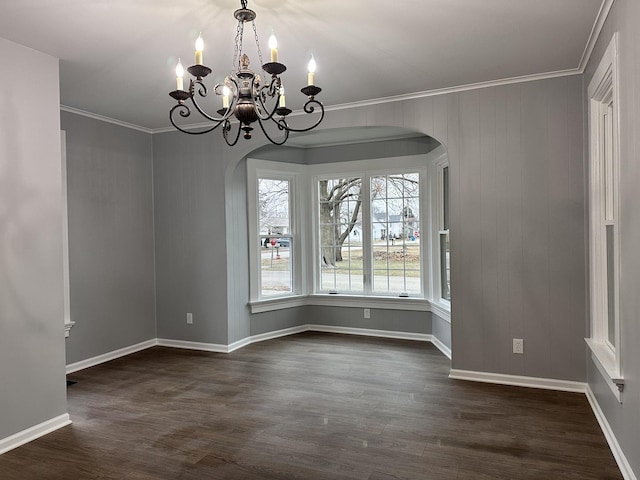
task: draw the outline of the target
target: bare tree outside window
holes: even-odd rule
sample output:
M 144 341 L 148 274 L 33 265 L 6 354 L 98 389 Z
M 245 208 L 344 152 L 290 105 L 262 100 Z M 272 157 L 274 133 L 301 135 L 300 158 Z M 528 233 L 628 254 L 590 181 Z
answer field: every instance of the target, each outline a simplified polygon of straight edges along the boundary
M 267 178 L 258 178 L 258 210 L 260 254 L 261 259 L 260 294 L 262 298 L 293 293 L 293 258 L 292 254 L 294 250 L 290 212 L 290 197 L 291 181 L 287 180 Z
M 321 277 L 321 290 L 360 292 L 364 291 L 365 256 L 373 258 L 373 290 L 382 293 L 421 293 L 420 277 L 419 216 L 419 173 L 389 175 L 364 177 L 370 182 L 370 199 L 363 198 L 362 189 L 363 179 L 359 177 L 324 179 L 318 181 L 320 252 L 322 270 Z M 372 217 L 367 223 L 367 232 L 363 231 L 362 210 L 362 201 L 368 201 Z M 372 251 L 364 251 L 363 235 L 370 236 Z
M 362 178 L 348 178 L 344 179 L 319 180 L 320 236 L 322 260 L 325 265 L 335 266 L 337 262 L 343 262 L 342 248 L 345 242 L 357 226 L 361 226 L 361 192 Z
M 289 181 L 276 179 L 258 178 L 258 200 L 259 222 L 259 233 L 265 235 L 289 234 Z

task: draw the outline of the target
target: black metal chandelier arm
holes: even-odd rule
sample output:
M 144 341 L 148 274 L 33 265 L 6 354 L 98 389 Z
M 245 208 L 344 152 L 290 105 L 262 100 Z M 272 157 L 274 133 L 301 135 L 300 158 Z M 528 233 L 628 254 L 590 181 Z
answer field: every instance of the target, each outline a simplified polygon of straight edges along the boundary
M 238 129 L 235 138 L 231 143 L 229 140 L 228 135 L 231 129 L 231 124 L 232 123 L 227 120 L 225 120 L 223 130 L 223 136 L 226 143 L 230 146 L 234 146 L 238 141 L 242 130 L 241 131 L 241 126 L 238 122 Z
M 200 105 L 197 100 L 195 93 L 196 89 L 194 85 L 198 85 L 198 93 L 200 97 L 205 98 L 208 96 L 208 90 L 205 84 L 200 80 L 196 80 L 192 82 L 190 90 L 190 99 L 198 112 L 206 119 L 213 122 L 219 123 L 223 122 L 229 118 L 235 109 L 235 96 L 229 109 L 222 109 L 217 111 L 223 116 L 219 117 L 216 117 L 207 113 Z M 221 84 L 216 84 L 213 91 L 217 91 Z M 227 110 L 223 115 L 221 110 Z
M 177 104 L 170 110 L 169 115 L 170 121 L 173 126 L 178 130 L 184 133 L 192 135 L 199 135 L 208 133 L 214 130 L 219 127 L 221 123 L 218 123 L 210 128 L 204 130 L 198 131 L 187 130 L 183 128 L 176 123 L 174 119 L 174 112 L 178 111 L 180 116 L 184 118 L 188 118 L 191 114 L 191 110 L 187 105 L 181 104 Z
M 204 111 L 197 101 L 195 95 L 190 95 L 190 99 L 198 112 L 205 118 L 210 121 L 220 124 L 226 120 L 227 120 L 230 115 L 230 112 L 232 112 L 232 109 L 228 109 L 226 114 L 219 118 L 213 116 Z M 220 125 L 216 125 L 216 127 L 218 126 Z
M 273 120 L 288 131 L 295 132 L 306 132 L 311 130 L 318 126 L 322 121 L 325 114 L 325 110 L 323 104 L 317 100 L 313 99 L 309 99 L 304 105 L 303 110 L 305 113 L 310 114 L 314 112 L 316 108 L 312 105 L 315 104 L 320 108 L 321 114 L 318 120 L 312 125 L 306 128 L 300 129 L 296 129 L 289 126 L 283 119 L 279 120 Z
M 289 130 L 286 126 L 286 121 L 283 119 L 277 122 L 279 129 L 284 131 L 284 136 L 283 140 L 279 142 L 274 140 L 268 133 L 264 127 L 262 121 L 258 120 L 261 129 L 264 134 L 271 143 L 277 145 L 282 145 L 288 140 L 289 134 Z M 279 123 L 281 122 L 285 125 L 283 126 Z
M 204 83 L 201 79 L 195 79 L 197 80 L 192 80 L 192 84 L 190 90 L 191 96 L 195 96 L 196 89 L 198 94 L 201 97 L 207 97 L 208 93 L 208 89 Z

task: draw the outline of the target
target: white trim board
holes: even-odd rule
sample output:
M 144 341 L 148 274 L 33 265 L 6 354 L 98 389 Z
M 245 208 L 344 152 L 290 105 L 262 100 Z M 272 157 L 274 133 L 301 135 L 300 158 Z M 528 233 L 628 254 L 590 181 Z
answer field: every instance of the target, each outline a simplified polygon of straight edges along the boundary
M 288 328 L 265 333 L 247 337 L 230 345 L 229 346 L 229 351 L 231 352 L 251 344 L 273 339 L 296 334 L 308 331 L 308 325 L 303 325 L 301 326 Z
M 585 393 L 587 384 L 582 382 L 569 381 L 534 377 L 511 375 L 485 372 L 451 369 L 449 378 L 454 379 L 481 382 L 494 384 L 526 387 L 571 392 Z
M 593 392 L 590 386 L 587 385 L 585 394 L 601 429 L 604 435 L 619 468 L 625 480 L 638 480 L 620 446 L 610 425 L 601 409 Z
M 431 334 L 425 334 L 406 332 L 370 329 L 362 328 L 342 327 L 338 326 L 311 324 L 306 325 L 308 331 L 354 335 L 386 338 L 411 340 L 416 341 L 431 342 L 432 336 Z
M 156 345 L 158 346 L 174 348 L 179 348 L 192 350 L 205 351 L 215 353 L 230 353 L 230 346 L 221 344 L 206 343 L 189 341 L 165 339 L 158 338 Z
M 79 115 L 97 120 L 127 128 L 139 131 L 145 133 L 149 134 L 153 134 L 153 130 L 141 126 L 116 119 L 98 114 L 79 109 L 72 107 L 66 106 L 61 104 L 59 110 Z
M 126 347 L 110 352 L 77 362 L 66 365 L 66 373 L 69 374 L 113 360 L 157 345 L 159 341 L 156 339 L 151 339 L 144 342 Z
M 56 417 L 55 417 L 10 436 L 0 440 L 0 455 L 54 431 L 72 423 L 68 413 L 66 413 Z
M 584 73 L 585 70 L 601 32 L 605 22 L 616 0 L 603 0 L 599 11 L 591 31 L 582 56 L 578 66 L 579 73 Z

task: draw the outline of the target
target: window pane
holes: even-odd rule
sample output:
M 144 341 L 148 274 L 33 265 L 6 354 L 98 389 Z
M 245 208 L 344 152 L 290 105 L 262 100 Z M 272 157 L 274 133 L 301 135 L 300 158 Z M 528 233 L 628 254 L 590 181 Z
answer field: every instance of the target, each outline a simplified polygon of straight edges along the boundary
M 447 166 L 443 168 L 443 183 L 442 187 L 443 195 L 442 201 L 443 209 L 443 221 L 442 230 L 449 230 L 449 167 Z
M 440 280 L 441 288 L 441 298 L 450 301 L 450 256 L 449 233 L 440 233 L 440 264 L 441 276 Z
M 604 172 L 604 181 L 605 193 L 604 197 L 605 203 L 605 218 L 608 220 L 614 220 L 614 170 L 613 119 L 613 109 L 612 104 L 608 104 L 603 116 L 603 150 Z
M 614 225 L 606 225 L 606 243 L 607 265 L 607 337 L 610 344 L 616 347 L 615 330 L 615 272 L 614 249 Z
M 258 178 L 258 199 L 260 259 L 260 294 L 261 298 L 293 293 L 292 256 L 292 245 L 290 211 L 290 180 L 264 178 Z
M 420 295 L 422 291 L 421 282 L 419 199 L 419 173 L 376 176 L 371 177 L 372 260 L 373 264 L 372 293 L 377 294 L 403 294 Z
M 289 293 L 293 293 L 292 270 L 292 247 L 293 249 L 292 237 L 278 237 L 260 236 L 261 266 L 261 297 L 269 297 L 281 295 Z
M 290 186 L 288 180 L 278 180 L 274 179 L 260 178 L 258 183 L 259 234 L 263 235 L 279 235 L 291 233 L 289 213 L 289 194 Z
M 360 192 L 362 183 L 361 178 L 337 178 L 320 180 L 318 184 L 319 201 L 320 267 L 320 283 L 322 291 L 354 292 L 363 293 L 363 269 L 362 236 L 361 201 Z

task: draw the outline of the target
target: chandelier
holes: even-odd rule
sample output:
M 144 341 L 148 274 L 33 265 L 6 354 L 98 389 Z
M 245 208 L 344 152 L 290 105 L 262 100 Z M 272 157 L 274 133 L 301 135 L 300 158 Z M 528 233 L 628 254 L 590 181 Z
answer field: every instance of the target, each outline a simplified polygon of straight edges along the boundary
M 195 64 L 186 69 L 194 78 L 190 79 L 188 89 L 184 89 L 184 68 L 179 58 L 176 68 L 176 77 L 177 89 L 168 94 L 178 102 L 170 109 L 169 116 L 172 124 L 178 131 L 194 135 L 206 134 L 222 126 L 222 134 L 228 146 L 234 146 L 238 141 L 242 132 L 245 139 L 250 139 L 256 122 L 268 140 L 273 144 L 281 145 L 286 142 L 291 132 L 305 132 L 311 130 L 320 124 L 324 117 L 324 106 L 315 98 L 322 90 L 314 84 L 315 62 L 312 56 L 308 66 L 307 86 L 300 90 L 307 98 L 302 110 L 310 115 L 318 109 L 319 118 L 309 127 L 296 129 L 288 125 L 287 116 L 293 111 L 286 107 L 285 91 L 280 75 L 286 71 L 286 66 L 278 61 L 277 41 L 273 35 L 269 38 L 270 62 L 263 63 L 255 22 L 256 13 L 247 8 L 247 0 L 240 0 L 241 8 L 233 13 L 238 22 L 236 34 L 232 72 L 222 82 L 215 85 L 212 91 L 220 98 L 222 107 L 216 110 L 217 116 L 207 113 L 202 104 L 206 101 L 209 92 L 204 82 L 205 77 L 212 73 L 212 69 L 202 64 L 204 43 L 201 34 L 196 41 Z M 247 22 L 252 23 L 259 60 L 265 75 L 264 80 L 249 68 L 250 63 L 249 58 L 243 51 L 243 39 L 244 27 Z M 179 126 L 176 122 L 177 116 L 185 119 L 191 116 L 193 108 L 209 125 L 202 130 L 192 130 Z M 285 135 L 277 141 L 268 132 L 264 125 L 271 123 L 277 125 L 277 131 Z M 237 119 L 237 131 L 232 133 L 232 122 Z

